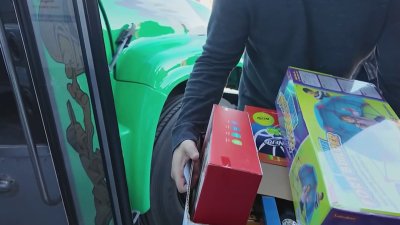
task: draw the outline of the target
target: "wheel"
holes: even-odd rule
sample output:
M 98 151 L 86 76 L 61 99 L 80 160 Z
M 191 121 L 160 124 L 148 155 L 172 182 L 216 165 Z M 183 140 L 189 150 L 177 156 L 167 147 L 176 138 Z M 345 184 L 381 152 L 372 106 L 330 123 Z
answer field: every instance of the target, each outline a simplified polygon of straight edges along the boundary
M 164 108 L 160 118 L 156 133 L 152 159 L 151 183 L 150 192 L 150 202 L 151 208 L 141 219 L 141 224 L 152 225 L 176 225 L 182 223 L 185 195 L 179 194 L 177 191 L 175 184 L 170 175 L 172 158 L 173 152 L 171 146 L 171 132 L 179 113 L 181 102 L 183 95 L 178 95 L 167 102 Z
M 150 197 L 150 203 L 151 207 L 149 211 L 140 218 L 140 224 L 149 225 L 177 225 L 182 224 L 183 214 L 186 194 L 180 194 L 177 190 L 175 184 L 170 175 L 173 152 L 172 148 L 171 137 L 172 129 L 178 116 L 183 95 L 178 95 L 171 98 L 167 101 L 160 117 L 156 133 L 152 159 Z M 221 100 L 220 104 L 229 107 L 233 106 L 225 100 Z

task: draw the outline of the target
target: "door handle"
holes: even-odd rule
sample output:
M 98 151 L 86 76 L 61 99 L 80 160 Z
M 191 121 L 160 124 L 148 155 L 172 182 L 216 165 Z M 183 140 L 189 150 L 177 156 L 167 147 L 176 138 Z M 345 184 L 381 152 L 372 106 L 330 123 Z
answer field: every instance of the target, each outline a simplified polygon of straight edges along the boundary
M 9 192 L 13 189 L 15 181 L 13 179 L 7 178 L 0 178 L 0 193 L 5 193 Z

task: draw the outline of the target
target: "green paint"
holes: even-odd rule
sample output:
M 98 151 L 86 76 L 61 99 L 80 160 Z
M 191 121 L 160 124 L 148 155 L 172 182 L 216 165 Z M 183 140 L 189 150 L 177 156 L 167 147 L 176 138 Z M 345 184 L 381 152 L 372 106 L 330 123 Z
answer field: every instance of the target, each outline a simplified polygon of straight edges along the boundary
M 101 2 L 105 12 L 103 24 L 105 44 L 108 58 L 111 50 L 117 48 L 114 41 L 122 30 L 127 28 L 133 23 L 137 29 L 130 44 L 118 57 L 115 72 L 112 76 L 112 84 L 117 115 L 119 125 L 128 185 L 131 207 L 144 213 L 150 208 L 150 181 L 151 159 L 155 133 L 162 108 L 170 92 L 179 84 L 186 81 L 191 72 L 196 59 L 200 56 L 205 39 L 206 26 L 210 11 L 193 0 L 175 0 L 171 2 L 134 0 L 109 0 Z M 107 30 L 106 21 L 109 26 Z M 192 34 L 202 34 L 200 36 Z
M 124 135 L 121 135 L 121 140 L 123 151 L 126 175 L 131 203 L 133 208 L 137 210 L 146 211 L 150 206 L 149 200 L 151 159 L 153 146 L 157 125 L 165 99 L 166 101 L 166 95 L 159 92 L 145 85 L 135 83 L 121 82 L 117 82 L 115 92 L 115 104 L 117 111 L 117 116 L 120 128 L 125 130 Z
M 166 2 L 161 0 L 152 1 L 138 0 L 105 0 L 100 3 L 101 20 L 106 56 L 109 64 L 115 55 L 115 51 L 118 47 L 115 42 L 121 32 L 132 24 L 136 26 L 136 31 L 130 43 L 118 56 L 116 67 L 110 74 L 122 146 L 130 200 L 132 209 L 138 210 L 144 214 L 150 207 L 150 182 L 151 160 L 156 129 L 163 106 L 171 91 L 178 85 L 186 81 L 193 68 L 195 62 L 201 54 L 203 45 L 206 39 L 206 27 L 210 13 L 208 9 L 193 0 L 174 0 Z M 47 41 L 40 38 L 41 34 L 37 30 L 38 46 L 43 49 L 44 57 L 41 62 L 47 66 L 51 79 L 51 89 L 54 94 L 54 101 L 61 124 L 61 130 L 65 131 L 70 124 L 66 102 L 70 101 L 78 122 L 83 123 L 83 114 L 82 109 L 70 95 L 67 89 L 67 85 L 71 80 L 67 77 L 65 64 L 56 61 L 50 56 L 46 46 Z M 74 180 L 72 182 L 75 187 L 80 211 L 83 218 L 84 224 L 92 224 L 96 212 L 94 207 L 92 190 L 93 186 L 83 167 L 78 154 L 68 143 L 64 132 L 63 137 L 68 155 Z M 83 92 L 88 93 L 88 85 L 83 69 L 77 80 Z M 64 49 L 67 52 L 75 50 L 81 58 L 81 52 L 77 37 L 68 40 L 73 40 L 77 46 Z M 93 146 L 94 150 L 99 146 L 95 127 L 94 126 Z M 38 7 L 41 0 L 37 0 L 33 7 Z M 63 29 L 70 32 L 74 29 Z M 94 122 L 92 113 L 91 121 Z M 62 3 L 67 4 L 68 0 Z

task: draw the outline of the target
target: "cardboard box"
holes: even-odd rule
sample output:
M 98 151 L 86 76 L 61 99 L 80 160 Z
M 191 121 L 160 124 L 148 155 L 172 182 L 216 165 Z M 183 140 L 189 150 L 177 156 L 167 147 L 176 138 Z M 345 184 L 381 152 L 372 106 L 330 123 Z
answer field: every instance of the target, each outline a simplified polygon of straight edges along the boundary
M 373 84 L 358 81 L 348 80 L 314 72 L 293 68 L 289 68 L 278 95 L 276 103 L 280 123 L 283 133 L 288 139 L 288 156 L 291 161 L 291 166 L 289 175 L 296 215 L 298 222 L 302 224 L 320 224 L 329 225 L 352 224 L 391 225 L 400 224 L 400 131 L 396 115 Z
M 260 194 L 288 200 L 292 200 L 292 199 L 289 181 L 289 171 L 287 167 L 288 163 L 285 152 L 283 141 L 283 137 L 280 132 L 277 113 L 275 110 L 266 109 L 250 106 L 246 106 L 244 111 L 248 112 L 252 129 L 254 141 L 255 141 L 263 172 L 263 177 L 258 192 Z
M 257 193 L 259 194 L 271 196 L 288 200 L 292 200 L 292 194 L 290 190 L 289 179 L 289 169 L 287 168 L 288 162 L 284 150 L 282 136 L 280 132 L 277 112 L 274 110 L 266 109 L 250 106 L 246 106 L 244 111 L 248 112 L 253 133 L 254 141 L 258 150 L 258 155 L 260 159 L 263 172 L 263 177 Z
M 263 174 L 262 180 L 257 193 L 262 195 L 266 195 L 275 197 L 291 201 L 292 197 L 289 180 L 289 168 L 266 163 L 261 163 Z
M 196 188 L 191 191 L 189 210 L 192 220 L 197 223 L 221 225 L 242 225 L 246 224 L 255 197 L 262 177 L 262 172 L 257 152 L 252 136 L 248 115 L 247 113 L 215 105 L 212 114 L 205 139 L 202 152 L 202 165 L 201 174 Z
M 288 166 L 288 161 L 286 158 L 283 140 L 283 136 L 282 136 L 280 131 L 277 113 L 275 110 L 259 108 L 260 107 L 246 106 L 244 111 L 248 112 L 251 124 L 254 140 L 255 141 L 261 163 L 262 162 L 282 166 Z

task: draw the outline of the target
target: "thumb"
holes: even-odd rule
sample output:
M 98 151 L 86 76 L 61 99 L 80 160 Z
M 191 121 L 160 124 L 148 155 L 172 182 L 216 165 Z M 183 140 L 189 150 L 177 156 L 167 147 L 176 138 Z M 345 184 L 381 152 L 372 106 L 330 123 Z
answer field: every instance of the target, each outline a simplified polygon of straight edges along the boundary
M 199 157 L 199 153 L 195 144 L 192 140 L 190 143 L 188 143 L 185 149 L 186 155 L 192 160 L 197 160 Z
M 192 160 L 198 160 L 199 158 L 199 153 L 196 147 L 192 147 L 187 149 L 187 154 L 190 158 Z

